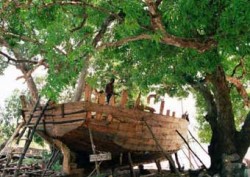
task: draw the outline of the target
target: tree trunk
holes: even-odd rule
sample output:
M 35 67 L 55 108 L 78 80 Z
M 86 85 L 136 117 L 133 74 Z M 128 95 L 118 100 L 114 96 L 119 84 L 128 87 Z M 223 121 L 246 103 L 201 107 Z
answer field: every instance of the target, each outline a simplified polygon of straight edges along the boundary
M 87 75 L 87 71 L 89 67 L 90 58 L 92 57 L 88 56 L 87 56 L 85 60 L 84 65 L 79 76 L 77 83 L 76 89 L 74 95 L 72 99 L 72 102 L 80 101 L 81 99 L 82 94 L 85 87 L 85 79 Z
M 206 121 L 210 124 L 212 132 L 212 136 L 209 148 L 209 153 L 211 160 L 210 172 L 214 173 L 221 173 L 222 176 L 235 176 L 235 168 L 238 168 L 233 164 L 240 163 L 246 152 L 250 144 L 250 113 L 248 114 L 241 132 L 237 132 L 235 127 L 234 116 L 230 96 L 230 92 L 224 71 L 223 71 L 222 67 L 218 66 L 212 75 L 209 76 L 208 82 L 196 82 L 187 77 L 189 84 L 197 91 L 202 95 L 205 101 L 206 105 L 207 114 L 205 117 Z
M 83 90 L 85 86 L 85 80 L 88 73 L 88 71 L 90 60 L 92 56 L 91 55 L 87 55 L 85 61 L 84 60 L 84 65 L 79 76 L 79 78 L 77 82 L 77 87 L 75 91 L 74 95 L 72 99 L 73 102 L 80 101 Z M 115 16 L 111 15 L 109 15 L 105 21 L 103 23 L 100 28 L 98 32 L 93 39 L 92 44 L 93 48 L 96 48 L 98 44 L 98 42 L 100 42 L 108 28 L 109 25 L 115 20 Z
M 224 176 L 232 175 L 233 171 L 230 165 L 235 162 L 239 162 L 240 159 L 237 153 L 236 138 L 236 130 L 235 126 L 233 110 L 232 109 L 232 105 L 230 97 L 230 91 L 226 79 L 225 74 L 222 67 L 218 66 L 216 70 L 210 79 L 213 86 L 214 98 L 217 114 L 216 120 L 210 120 L 210 124 L 212 129 L 212 137 L 209 148 L 209 154 L 211 158 L 211 170 L 218 171 Z M 228 166 L 230 166 L 230 170 L 227 170 Z

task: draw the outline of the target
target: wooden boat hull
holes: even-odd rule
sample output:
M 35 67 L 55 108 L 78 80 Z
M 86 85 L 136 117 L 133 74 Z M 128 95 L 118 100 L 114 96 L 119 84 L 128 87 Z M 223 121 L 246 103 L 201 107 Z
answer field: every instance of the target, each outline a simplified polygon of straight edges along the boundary
M 95 103 L 85 102 L 74 102 L 76 103 L 71 103 L 56 105 L 51 105 L 45 113 L 37 128 L 37 132 L 55 139 L 62 141 L 70 150 L 87 156 L 92 153 L 89 130 L 90 129 L 93 135 L 94 144 L 98 152 L 111 152 L 112 156 L 112 159 L 118 159 L 122 153 L 131 152 L 138 155 L 137 159 L 143 159 L 146 154 L 150 154 L 154 157 L 160 157 L 162 152 L 159 147 L 159 144 L 165 152 L 171 153 L 180 149 L 183 143 L 183 141 L 176 131 L 177 129 L 185 138 L 187 135 L 187 129 L 188 123 L 185 119 L 151 113 L 138 110 L 131 110 L 124 108 L 117 108 L 107 105 L 100 105 Z M 29 126 L 32 126 L 42 111 L 38 109 L 35 113 Z M 26 122 L 30 115 L 30 110 L 24 110 L 24 115 Z M 153 138 L 154 135 L 157 138 Z

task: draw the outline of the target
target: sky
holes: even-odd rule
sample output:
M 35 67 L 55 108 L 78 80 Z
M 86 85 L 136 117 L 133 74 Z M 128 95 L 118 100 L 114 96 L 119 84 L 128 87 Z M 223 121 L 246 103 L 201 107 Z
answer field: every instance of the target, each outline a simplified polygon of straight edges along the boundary
M 4 105 L 4 100 L 11 95 L 11 94 L 15 89 L 19 89 L 21 90 L 27 88 L 26 83 L 25 85 L 24 79 L 17 80 L 18 77 L 23 75 L 22 74 L 22 73 L 13 66 L 10 66 L 5 70 L 3 75 L 0 75 L 0 106 L 3 107 Z

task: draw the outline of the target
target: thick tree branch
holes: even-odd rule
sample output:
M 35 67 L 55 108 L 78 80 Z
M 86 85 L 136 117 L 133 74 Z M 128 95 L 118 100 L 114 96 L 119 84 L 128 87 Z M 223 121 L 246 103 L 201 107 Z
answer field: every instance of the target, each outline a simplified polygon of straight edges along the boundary
M 206 41 L 199 41 L 198 39 L 194 39 L 182 38 L 171 35 L 168 33 L 167 32 L 162 21 L 162 18 L 159 12 L 158 11 L 158 6 L 157 2 L 159 1 L 154 2 L 153 0 L 145 0 L 145 2 L 148 8 L 149 13 L 151 18 L 151 22 L 152 28 L 156 31 L 160 31 L 162 35 L 161 40 L 162 43 L 175 46 L 178 47 L 186 48 L 190 48 L 198 50 L 200 52 L 204 52 L 208 50 L 217 45 L 217 42 L 212 39 L 210 39 Z
M 235 66 L 235 67 L 231 75 L 231 77 L 235 77 L 234 76 L 236 72 L 239 67 L 242 67 L 242 75 L 239 77 L 237 77 L 238 79 L 243 78 L 246 73 L 245 67 L 244 66 L 244 62 L 243 61 L 244 57 L 243 56 L 240 60 L 239 64 Z
M 204 52 L 208 50 L 212 47 L 216 45 L 213 40 L 208 41 L 203 43 L 198 41 L 194 39 L 179 38 L 174 36 L 166 35 L 162 37 L 161 38 L 160 42 L 167 45 L 172 45 L 177 47 L 186 48 L 191 48 L 199 51 L 200 52 Z M 118 47 L 127 44 L 127 43 L 142 40 L 154 40 L 152 36 L 148 34 L 140 34 L 142 35 L 128 37 L 120 40 L 119 41 L 103 43 L 96 49 L 102 49 L 110 47 Z
M 129 37 L 125 38 L 115 42 L 105 43 L 103 43 L 99 46 L 96 48 L 99 50 L 110 47 L 117 47 L 121 46 L 130 42 L 142 40 L 151 40 L 152 38 L 153 37 L 147 34 L 141 34 L 141 35 Z
M 161 16 L 158 11 L 158 7 L 156 3 L 152 0 L 145 0 L 146 6 L 147 4 L 148 9 L 151 19 L 151 24 L 155 31 L 159 31 L 163 34 L 166 34 L 166 30 L 162 22 L 162 20 Z
M 23 78 L 26 80 L 31 77 L 31 75 L 37 68 L 41 66 L 45 66 L 45 68 L 48 68 L 48 65 L 46 64 L 44 59 L 43 59 L 39 61 L 38 61 L 36 66 L 35 66 L 24 74 L 23 76 L 19 76 L 17 79 L 17 80 Z
M 30 37 L 19 35 L 12 33 L 9 32 L 1 28 L 0 31 L 2 34 L 2 35 L 16 38 L 20 40 L 21 40 L 37 44 L 39 44 L 39 41 L 37 41 L 33 39 L 30 38 Z
M 83 19 L 79 26 L 76 27 L 70 30 L 70 32 L 74 32 L 81 29 L 85 24 L 88 16 L 85 12 L 85 10 L 83 14 Z
M 148 6 L 148 10 L 151 18 L 151 25 L 153 30 L 157 32 L 159 32 L 160 30 L 161 35 L 160 42 L 167 45 L 172 45 L 177 47 L 186 48 L 191 48 L 199 51 L 200 52 L 204 52 L 208 50 L 217 45 L 217 42 L 212 39 L 209 39 L 205 41 L 201 41 L 197 39 L 183 38 L 171 35 L 167 33 L 162 21 L 162 17 L 158 11 L 158 3 L 162 2 L 161 1 L 157 1 L 155 2 L 151 0 L 145 0 L 146 5 Z M 56 1 L 54 2 L 45 4 L 45 5 L 40 8 L 49 7 L 55 5 L 64 5 L 87 6 L 102 12 L 108 14 L 114 18 L 121 20 L 123 20 L 122 19 L 121 15 L 115 13 L 101 7 L 98 7 L 94 5 L 85 2 L 77 1 Z M 139 37 L 131 36 L 124 39 L 121 39 L 121 41 L 117 41 L 103 44 L 101 48 L 110 47 L 114 47 L 122 45 L 127 43 L 128 42 L 145 39 L 152 40 L 152 38 L 149 34 L 145 35 L 146 34 L 141 34 L 137 36 Z M 18 38 L 25 41 L 35 42 L 36 43 L 38 42 L 24 36 L 6 33 L 5 35 L 7 35 Z
M 0 50 L 0 54 L 7 58 L 7 63 L 9 63 L 11 61 L 15 63 L 26 63 L 37 64 L 38 62 L 37 61 L 27 60 L 17 60 L 13 58 L 7 54 L 1 51 Z
M 94 38 L 92 42 L 92 46 L 96 48 L 98 44 L 98 42 L 102 39 L 104 35 L 107 30 L 108 27 L 115 19 L 113 15 L 108 16 L 107 18 L 103 23 L 100 28 L 100 29 Z
M 250 107 L 250 102 L 248 94 L 246 90 L 240 80 L 234 77 L 231 77 L 227 76 L 226 78 L 228 82 L 232 83 L 236 88 L 238 92 L 241 96 L 243 98 L 244 104 L 245 106 Z

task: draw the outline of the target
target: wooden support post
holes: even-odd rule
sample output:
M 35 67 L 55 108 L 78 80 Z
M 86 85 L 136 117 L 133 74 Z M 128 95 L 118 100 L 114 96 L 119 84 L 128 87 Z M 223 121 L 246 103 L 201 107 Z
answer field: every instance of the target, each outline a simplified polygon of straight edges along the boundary
M 105 94 L 103 93 L 99 93 L 98 100 L 98 104 L 103 105 L 105 104 Z M 96 118 L 97 120 L 101 120 L 102 118 L 102 113 L 100 113 L 96 112 Z
M 91 102 L 91 97 L 92 91 L 91 87 L 87 84 L 85 86 L 85 91 L 84 89 L 85 93 L 85 101 L 87 101 Z
M 200 167 L 199 162 L 198 164 L 197 160 L 192 153 L 191 154 L 189 150 L 190 160 L 193 159 L 194 163 L 197 167 Z
M 120 107 L 125 108 L 125 106 L 128 100 L 128 94 L 127 90 L 123 90 L 122 93 L 120 104 Z
M 64 144 L 60 141 L 56 139 L 54 139 L 53 142 L 54 145 L 55 143 L 56 147 L 58 147 L 63 155 L 62 171 L 67 175 L 71 175 L 72 173 L 71 167 L 72 155 L 70 149 Z
M 179 160 L 177 152 L 175 154 L 174 152 L 175 158 L 175 160 L 177 164 L 179 171 L 182 171 L 182 168 L 179 162 Z
M 208 153 L 199 142 L 192 134 L 188 129 L 188 131 L 191 136 L 202 149 L 208 156 L 209 154 Z
M 42 174 L 42 177 L 44 177 L 45 176 L 48 169 L 50 169 L 53 164 L 57 158 L 59 153 L 59 150 L 54 150 L 51 157 L 46 165 L 46 166 Z
M 166 116 L 170 116 L 170 110 L 167 110 L 166 112 Z
M 104 105 L 105 103 L 105 94 L 104 93 L 100 93 L 98 100 L 98 104 Z
M 88 128 L 89 132 L 90 139 L 91 143 L 91 147 L 92 147 L 93 154 L 96 154 L 95 145 L 94 144 L 92 132 L 90 128 Z M 98 176 L 100 174 L 98 162 L 96 160 L 95 163 L 95 168 Z
M 92 89 L 87 83 L 85 86 L 85 91 L 84 89 L 85 93 L 85 101 L 87 102 L 91 102 L 91 99 Z M 87 116 L 86 114 L 87 119 L 90 119 L 92 115 L 91 116 L 91 112 L 87 112 Z
M 160 108 L 160 112 L 159 112 L 162 116 L 163 114 L 164 107 L 165 105 L 165 101 L 161 101 Z
M 178 134 L 183 140 L 187 146 L 188 148 L 195 156 L 200 162 L 203 166 L 204 164 L 205 169 L 207 169 L 207 167 L 205 165 L 198 156 L 191 148 L 189 144 L 186 140 L 177 129 L 176 131 Z
M 115 97 L 116 96 L 112 95 L 109 102 L 109 105 L 114 106 L 115 106 Z
M 181 175 L 177 168 L 176 167 L 172 157 L 168 154 L 167 154 L 159 143 L 154 134 L 151 128 L 145 120 L 143 120 L 148 129 L 154 140 L 157 146 L 165 157 L 167 159 L 174 169 L 175 173 L 180 177 L 181 177 Z
M 120 159 L 119 157 L 120 165 L 122 165 L 123 159 L 123 153 L 120 153 Z
M 193 166 L 192 162 L 190 158 L 182 148 L 182 151 L 186 158 L 188 159 L 189 163 L 189 168 L 194 168 L 194 164 Z
M 131 177 L 135 177 L 135 174 L 133 168 L 133 163 L 132 159 L 131 154 L 132 153 L 128 152 L 128 157 L 130 169 L 130 175 Z
M 155 160 L 155 165 L 156 163 L 158 173 L 161 173 L 162 172 L 162 168 L 161 165 L 160 160 Z
M 115 98 L 113 94 L 110 99 L 109 104 L 111 106 L 115 106 Z M 107 121 L 110 122 L 113 120 L 113 117 L 110 113 L 107 117 Z

